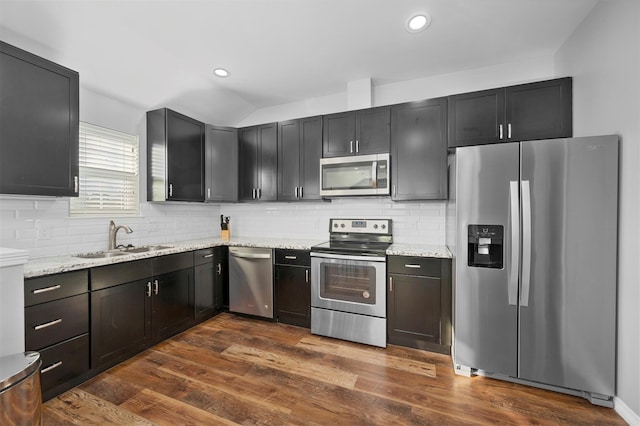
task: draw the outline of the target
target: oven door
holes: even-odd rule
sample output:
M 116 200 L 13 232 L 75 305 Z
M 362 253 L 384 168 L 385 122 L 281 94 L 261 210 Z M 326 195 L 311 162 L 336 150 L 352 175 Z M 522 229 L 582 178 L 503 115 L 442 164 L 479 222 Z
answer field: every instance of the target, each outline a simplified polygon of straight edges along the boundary
M 311 285 L 311 306 L 314 307 L 386 318 L 386 290 L 385 286 L 386 274 L 386 257 L 357 256 L 320 253 L 311 253 L 311 270 L 312 274 Z

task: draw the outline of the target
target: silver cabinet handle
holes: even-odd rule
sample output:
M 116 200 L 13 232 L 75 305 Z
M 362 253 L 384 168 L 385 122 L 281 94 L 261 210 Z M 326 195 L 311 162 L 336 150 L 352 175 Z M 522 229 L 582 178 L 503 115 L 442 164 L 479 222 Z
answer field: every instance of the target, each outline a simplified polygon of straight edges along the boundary
M 46 328 L 62 323 L 62 319 L 57 319 L 52 321 L 38 325 L 33 327 L 35 331 L 40 330 Z
M 306 283 L 309 283 L 309 270 L 307 269 L 305 269 L 305 279 Z
M 502 140 L 503 140 L 504 133 L 503 130 L 503 126 L 501 123 L 499 126 L 499 139 Z
M 260 199 L 261 197 L 261 188 L 258 188 L 257 191 L 257 198 Z
M 296 260 L 297 258 L 297 256 L 293 256 L 287 255 L 283 257 L 285 257 L 285 259 L 293 260 Z
M 74 191 L 75 193 L 79 193 L 79 180 L 78 176 L 74 176 Z
M 256 197 L 256 190 L 254 187 L 252 190 L 252 199 L 255 199 Z
M 407 268 L 420 269 L 421 267 L 421 265 L 417 264 L 405 264 L 404 267 Z
M 170 198 L 173 194 L 173 188 L 171 182 L 169 185 L 169 196 Z
M 211 197 L 211 188 L 207 188 L 207 198 L 210 199 Z
M 217 274 L 220 275 L 221 275 L 222 271 L 222 268 L 221 263 L 218 263 L 216 269 Z
M 360 152 L 359 151 L 359 142 L 360 141 L 356 140 L 356 153 Z
M 353 141 L 350 141 L 350 153 L 353 153 Z
M 159 291 L 159 285 L 158 280 L 154 280 L 154 294 L 157 295 L 158 295 Z
M 63 363 L 62 361 L 59 361 L 41 370 L 40 373 L 43 374 L 55 369 L 56 368 L 60 367 Z
M 509 305 L 517 305 L 518 278 L 519 268 L 519 249 L 520 243 L 519 224 L 520 220 L 519 215 L 519 206 L 518 181 L 510 181 L 510 202 L 509 207 L 511 215 L 511 253 L 509 278 L 507 292 L 508 290 L 508 301 Z
M 206 254 L 208 255 L 203 255 L 203 258 L 212 258 L 213 256 L 213 254 Z
M 61 288 L 61 285 L 57 284 L 49 287 L 32 290 L 32 294 L 39 294 L 47 292 L 56 290 Z
M 151 296 L 151 291 L 152 293 L 151 286 L 151 282 L 147 282 L 146 287 L 146 296 L 149 297 Z
M 392 187 L 393 196 L 396 196 L 397 194 L 396 186 L 395 183 Z
M 389 277 L 389 285 L 390 283 L 389 291 L 392 292 L 393 292 L 393 278 L 391 277 Z
M 295 187 L 295 198 L 298 199 L 299 197 L 299 187 Z
M 511 139 L 512 135 L 512 128 L 511 123 L 508 123 L 507 128 L 507 138 L 510 139 Z
M 531 223 L 531 202 L 529 181 L 523 180 L 521 184 L 522 210 L 522 285 L 520 297 L 520 306 L 528 307 L 530 284 L 531 250 L 531 238 L 532 234 Z
M 299 192 L 300 198 L 303 198 L 303 186 L 300 186 L 299 188 Z

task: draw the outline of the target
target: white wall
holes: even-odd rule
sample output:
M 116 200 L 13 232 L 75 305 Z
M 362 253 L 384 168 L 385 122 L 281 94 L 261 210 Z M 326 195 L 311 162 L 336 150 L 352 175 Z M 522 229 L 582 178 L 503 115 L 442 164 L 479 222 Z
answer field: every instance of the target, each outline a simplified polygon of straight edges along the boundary
M 590 14 L 555 55 L 558 73 L 573 75 L 573 97 L 574 135 L 579 136 L 605 134 L 617 134 L 621 136 L 620 155 L 620 179 L 618 269 L 618 330 L 617 397 L 635 413 L 635 423 L 640 417 L 640 313 L 640 295 L 639 291 L 640 263 L 639 241 L 640 155 L 640 3 L 636 0 L 619 0 L 615 1 L 600 1 Z

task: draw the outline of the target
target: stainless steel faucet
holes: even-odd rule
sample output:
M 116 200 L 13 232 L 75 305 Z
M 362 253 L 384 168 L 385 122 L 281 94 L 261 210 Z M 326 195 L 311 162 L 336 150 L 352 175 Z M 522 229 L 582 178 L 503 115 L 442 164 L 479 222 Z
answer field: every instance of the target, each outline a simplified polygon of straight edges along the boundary
M 110 221 L 109 230 L 109 250 L 113 250 L 117 248 L 116 239 L 118 230 L 123 229 L 129 234 L 133 232 L 133 231 L 130 227 L 123 225 L 116 226 L 114 220 Z

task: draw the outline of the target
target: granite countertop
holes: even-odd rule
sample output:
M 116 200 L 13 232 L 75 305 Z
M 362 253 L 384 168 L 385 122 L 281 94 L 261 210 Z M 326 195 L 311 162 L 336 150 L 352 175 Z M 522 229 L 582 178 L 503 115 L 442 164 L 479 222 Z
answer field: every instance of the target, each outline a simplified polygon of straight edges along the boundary
M 102 258 L 83 258 L 67 255 L 30 259 L 24 266 L 24 277 L 29 278 L 119 263 L 165 255 L 208 248 L 222 245 L 240 247 L 257 247 L 287 249 L 308 250 L 313 246 L 324 242 L 320 240 L 283 238 L 247 237 L 237 237 L 227 241 L 223 241 L 218 237 L 202 239 L 183 241 L 173 243 L 161 244 L 169 248 L 140 253 L 129 253 L 117 256 Z M 452 258 L 451 253 L 446 246 L 415 244 L 406 244 L 398 243 L 391 246 L 387 251 L 386 255 L 400 255 L 445 258 Z

